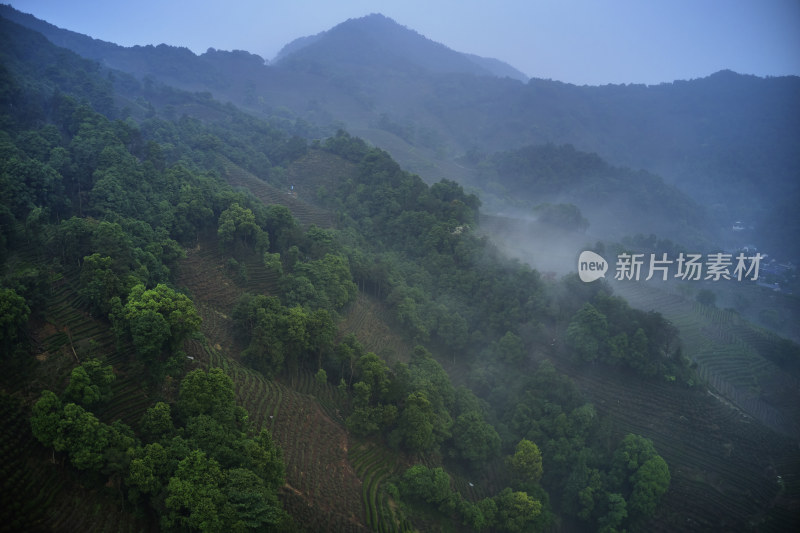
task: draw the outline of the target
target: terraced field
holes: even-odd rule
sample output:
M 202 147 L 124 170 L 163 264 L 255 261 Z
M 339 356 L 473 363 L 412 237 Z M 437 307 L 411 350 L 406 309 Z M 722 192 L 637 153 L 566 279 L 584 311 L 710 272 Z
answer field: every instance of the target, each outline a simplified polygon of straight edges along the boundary
M 792 475 L 784 461 L 796 453 L 796 442 L 767 430 L 757 421 L 714 393 L 680 388 L 668 384 L 646 383 L 631 375 L 630 380 L 612 371 L 597 366 L 581 370 L 563 367 L 596 407 L 598 412 L 611 418 L 619 437 L 630 432 L 640 434 L 653 440 L 656 448 L 670 465 L 672 482 L 661 509 L 662 513 L 651 525 L 653 531 L 732 531 L 741 529 L 744 524 L 764 522 L 758 531 L 783 531 L 787 524 L 774 523 L 766 529 L 768 517 L 776 509 L 780 515 L 778 475 Z
M 350 450 L 349 458 L 358 475 L 363 480 L 362 496 L 366 514 L 367 525 L 371 531 L 391 533 L 413 531 L 413 527 L 395 511 L 396 506 L 389 496 L 381 488 L 381 484 L 401 469 L 399 457 L 396 453 L 388 451 L 385 447 L 375 445 L 369 442 L 360 442 Z
M 222 257 L 216 246 L 201 244 L 200 248 L 189 252 L 181 270 L 180 284 L 189 290 L 204 320 L 203 331 L 206 340 L 191 340 L 187 342 L 187 353 L 193 360 L 193 364 L 203 367 L 221 367 L 233 378 L 238 399 L 249 412 L 254 428 L 267 428 L 283 450 L 287 481 L 281 496 L 287 508 L 308 530 L 343 531 L 365 531 L 365 516 L 353 510 L 362 509 L 361 481 L 348 461 L 348 442 L 341 412 L 341 398 L 334 387 L 317 383 L 312 374 L 301 374 L 281 381 L 268 379 L 259 373 L 243 366 L 234 358 L 238 351 L 232 332 L 231 311 L 238 295 L 246 289 L 270 293 L 269 282 L 263 282 L 251 287 L 252 277 L 245 288 L 233 284 L 223 271 Z
M 770 350 L 780 349 L 778 337 L 747 322 L 731 311 L 701 305 L 678 294 L 658 289 L 643 283 L 615 284 L 614 289 L 634 306 L 642 309 L 659 311 L 679 329 L 685 356 L 698 363 L 698 372 L 714 391 L 771 429 L 794 438 L 800 437 L 800 380 L 777 366 L 767 356 Z
M 12 375 L 4 375 L 0 397 L 0 462 L 4 467 L 0 513 L 0 531 L 108 531 L 148 531 L 148 524 L 132 515 L 113 488 L 88 490 L 50 450 L 46 450 L 31 434 L 27 409 L 22 409 L 20 400 L 29 403 L 37 400 L 40 389 L 63 390 L 73 367 L 88 357 L 98 357 L 115 366 L 114 399 L 99 412 L 100 419 L 109 422 L 118 419 L 130 424 L 138 421 L 144 411 L 153 401 L 144 394 L 139 382 L 128 376 L 130 348 L 117 349 L 115 337 L 106 323 L 93 318 L 83 310 L 83 300 L 72 287 L 72 280 L 61 278 L 53 281 L 52 296 L 44 313 L 45 318 L 32 333 L 34 343 L 39 349 L 32 375 L 24 380 Z
M 225 178 L 231 186 L 247 189 L 257 198 L 267 205 L 278 204 L 284 205 L 290 209 L 292 213 L 304 227 L 314 224 L 321 227 L 332 227 L 335 223 L 335 215 L 302 199 L 299 193 L 300 188 L 298 185 L 295 191 L 278 189 L 253 175 L 230 161 L 226 161 L 224 165 L 225 169 Z M 305 190 L 302 195 L 315 194 Z
M 285 505 L 304 527 L 314 530 L 339 531 L 364 531 L 364 516 L 352 510 L 361 509 L 361 482 L 347 459 L 348 441 L 338 408 L 336 391 L 332 387 L 313 386 L 308 383 L 313 377 L 304 377 L 300 388 L 313 389 L 320 397 L 304 393 L 277 381 L 267 379 L 259 373 L 244 367 L 206 342 L 193 340 L 186 344 L 195 364 L 207 367 L 221 367 L 233 378 L 238 399 L 250 414 L 250 420 L 256 429 L 267 428 L 283 451 L 287 480 L 282 495 Z
M 20 407 L 18 400 L 3 393 L 0 397 L 0 470 L 0 492 L 2 503 L 0 507 L 0 532 L 39 531 L 66 532 L 82 531 L 113 532 L 149 532 L 148 525 L 124 509 L 113 490 L 88 490 L 75 480 L 71 471 L 63 466 L 52 462 L 52 453 L 41 446 L 31 433 L 27 414 Z
M 365 293 L 359 292 L 357 299 L 344 309 L 343 318 L 338 331 L 343 335 L 351 333 L 355 334 L 366 350 L 377 354 L 391 362 L 397 360 L 405 360 L 412 347 L 399 335 L 388 327 L 389 314 L 384 306 Z

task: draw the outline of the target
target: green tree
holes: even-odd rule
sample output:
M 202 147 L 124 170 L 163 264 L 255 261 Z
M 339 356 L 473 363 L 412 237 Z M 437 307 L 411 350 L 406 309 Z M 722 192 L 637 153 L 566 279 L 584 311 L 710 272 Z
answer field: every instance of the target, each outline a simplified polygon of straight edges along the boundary
M 243 468 L 234 468 L 225 472 L 223 490 L 227 500 L 224 510 L 224 521 L 228 529 L 232 531 L 263 531 L 273 529 L 283 523 L 287 517 L 280 505 L 276 492 L 265 484 L 263 479 L 256 475 L 253 471 Z
M 276 253 L 271 253 L 267 251 L 263 253 L 263 257 L 262 261 L 265 268 L 268 272 L 275 275 L 280 278 L 283 274 L 283 269 L 280 254 Z
M 35 435 L 46 445 L 52 445 L 55 450 L 67 452 L 73 466 L 81 470 L 91 470 L 98 471 L 110 465 L 114 471 L 123 468 L 118 458 L 124 456 L 126 449 L 134 445 L 132 434 L 128 427 L 118 422 L 109 426 L 99 421 L 96 416 L 82 407 L 73 403 L 66 403 L 60 413 L 55 410 L 56 405 L 51 396 L 43 396 L 37 404 L 31 423 Z M 112 473 L 106 468 L 105 473 Z
M 177 405 L 179 411 L 186 419 L 200 415 L 207 415 L 229 427 L 244 416 L 236 404 L 232 379 L 220 368 L 210 368 L 208 372 L 198 369 L 190 372 L 182 379 Z
M 145 361 L 151 363 L 158 360 L 172 339 L 172 332 L 164 315 L 153 309 L 142 309 L 134 312 L 129 312 L 126 316 L 134 346 Z
M 450 477 L 441 467 L 431 468 L 424 465 L 418 464 L 407 469 L 404 473 L 399 486 L 404 494 L 435 505 L 439 504 L 450 498 L 452 491 L 450 487 Z
M 606 353 L 608 336 L 608 322 L 605 316 L 590 303 L 586 303 L 575 315 L 569 325 L 566 332 L 566 340 L 568 344 L 583 361 L 591 362 Z
M 178 464 L 175 474 L 171 477 L 167 485 L 166 512 L 161 518 L 161 524 L 165 529 L 194 530 L 213 532 L 223 531 L 227 525 L 224 520 L 225 506 L 228 500 L 221 486 L 223 479 L 223 471 L 215 460 L 209 459 L 202 450 L 194 450 Z
M 98 253 L 94 254 L 84 257 L 80 277 L 80 294 L 89 301 L 92 312 L 101 315 L 107 315 L 111 309 L 110 304 L 112 298 L 125 296 L 131 287 L 126 288 L 123 281 L 112 268 L 113 259 L 107 256 L 103 256 Z
M 608 506 L 608 513 L 598 520 L 599 531 L 602 533 L 614 533 L 620 530 L 628 515 L 626 501 L 622 495 L 618 493 L 612 493 L 607 496 Z
M 6 357 L 14 353 L 20 330 L 26 324 L 30 314 L 30 310 L 26 303 L 24 298 L 16 293 L 13 289 L 6 289 L 4 288 L 0 290 L 0 347 L 2 347 L 2 352 Z
M 33 435 L 44 445 L 48 447 L 54 447 L 56 439 L 58 438 L 63 411 L 62 403 L 56 394 L 48 390 L 42 391 L 40 399 L 33 405 L 30 422 Z
M 250 246 L 259 245 L 260 249 L 266 251 L 269 247 L 269 239 L 257 223 L 255 215 L 251 209 L 242 207 L 238 203 L 234 202 L 220 214 L 218 225 L 218 235 L 221 243 L 225 245 L 231 244 L 237 239 L 241 240 L 245 245 Z
M 398 427 L 395 431 L 395 438 L 408 450 L 413 453 L 425 452 L 433 449 L 437 442 L 434 432 L 435 415 L 432 404 L 428 401 L 426 392 L 418 391 L 411 394 L 406 398 L 404 407 L 399 418 Z
M 206 414 L 201 414 L 188 418 L 185 423 L 183 435 L 193 448 L 201 449 L 211 458 L 215 460 L 224 468 L 231 468 L 243 463 L 244 459 L 242 444 L 243 437 L 242 432 L 233 427 L 225 424 Z
M 670 472 L 667 464 L 655 449 L 651 440 L 638 435 L 629 434 L 624 437 L 613 456 L 609 477 L 610 485 L 627 498 L 627 511 L 631 517 L 638 519 L 650 516 L 654 513 L 660 499 L 667 490 L 670 483 Z
M 479 411 L 470 411 L 460 414 L 456 419 L 452 429 L 453 439 L 453 446 L 459 458 L 469 461 L 474 466 L 478 466 L 490 460 L 496 456 L 500 449 L 501 439 L 494 427 L 487 423 Z
M 610 473 L 612 483 L 619 485 L 624 484 L 632 474 L 636 471 L 648 460 L 658 455 L 651 440 L 636 434 L 626 434 L 616 449 L 613 456 Z
M 171 434 L 174 428 L 170 405 L 164 402 L 158 402 L 146 410 L 140 422 L 140 429 L 143 436 L 150 440 L 157 440 Z
M 186 337 L 200 328 L 201 320 L 191 300 L 185 295 L 177 292 L 163 284 L 159 284 L 153 289 L 146 290 L 144 285 L 140 284 L 133 287 L 124 308 L 123 317 L 127 322 L 134 344 L 139 352 L 148 359 L 155 359 L 166 350 L 177 351 Z
M 649 342 L 646 333 L 643 328 L 638 328 L 630 341 L 627 356 L 627 361 L 630 367 L 637 370 L 645 375 L 654 375 L 657 370 L 657 365 L 654 365 L 649 355 Z
M 524 482 L 538 482 L 543 473 L 542 458 L 541 452 L 536 444 L 526 439 L 521 439 L 517 445 L 514 454 L 508 458 L 508 463 L 514 474 L 514 476 Z
M 134 491 L 133 500 L 140 493 L 156 496 L 164 489 L 169 471 L 169 458 L 167 450 L 159 443 L 151 443 L 143 447 L 129 448 L 128 453 L 130 459 L 126 480 L 127 486 Z
M 628 503 L 629 508 L 632 516 L 643 517 L 648 517 L 653 515 L 661 498 L 668 490 L 671 478 L 667 463 L 659 456 L 655 456 L 644 462 L 629 479 L 633 487 Z
M 455 391 L 445 370 L 432 356 L 428 350 L 421 346 L 415 346 L 412 359 L 407 368 L 407 378 L 406 390 L 423 394 L 416 399 L 424 399 L 424 402 L 413 403 L 416 418 L 424 412 L 426 417 L 429 416 L 433 431 L 433 446 L 437 446 L 451 437 L 451 432 L 453 421 L 450 413 L 453 409 L 455 404 Z
M 357 292 L 357 287 L 353 281 L 348 262 L 346 258 L 339 255 L 327 254 L 321 259 L 309 261 L 295 265 L 293 274 L 283 277 L 283 293 L 288 305 L 301 305 L 315 308 L 319 307 L 333 311 L 339 310 L 353 299 Z
M 455 359 L 456 354 L 462 352 L 467 345 L 469 340 L 469 327 L 467 322 L 458 312 L 454 312 L 442 305 L 440 309 L 436 334 Z
M 292 242 L 297 240 L 297 233 L 299 226 L 297 221 L 286 206 L 278 204 L 271 204 L 266 211 L 266 215 L 265 228 L 271 237 L 270 244 L 270 251 L 282 253 L 288 249 Z
M 517 491 L 513 491 L 509 488 L 504 488 L 494 499 L 497 509 L 495 520 L 495 524 L 498 530 L 514 533 L 526 531 L 538 517 L 542 511 L 542 506 L 541 502 L 532 498 L 525 492 Z
M 286 310 L 276 297 L 261 295 L 246 295 L 237 302 L 233 312 L 233 316 L 238 329 L 243 333 L 246 343 L 249 338 L 249 346 L 242 352 L 242 357 L 249 365 L 267 375 L 271 375 L 282 369 L 286 356 L 286 349 L 282 337 L 283 329 L 281 323 Z
M 333 350 L 337 330 L 334 321 L 330 313 L 324 309 L 317 309 L 307 314 L 306 323 L 306 327 L 309 337 L 309 355 L 316 354 L 316 366 L 321 369 L 323 355 Z
M 282 450 L 274 441 L 269 431 L 263 428 L 255 437 L 247 440 L 244 444 L 244 453 L 247 459 L 245 464 L 263 480 L 272 490 L 276 491 L 285 484 L 285 469 L 283 461 L 283 454 Z
M 524 344 L 519 336 L 509 331 L 505 333 L 497 343 L 496 352 L 499 359 L 508 364 L 518 364 L 522 362 L 525 356 L 525 349 Z
M 112 365 L 104 365 L 98 360 L 91 358 L 72 370 L 69 383 L 65 392 L 65 400 L 73 401 L 87 407 L 99 402 L 107 401 L 111 396 L 111 386 L 115 379 Z

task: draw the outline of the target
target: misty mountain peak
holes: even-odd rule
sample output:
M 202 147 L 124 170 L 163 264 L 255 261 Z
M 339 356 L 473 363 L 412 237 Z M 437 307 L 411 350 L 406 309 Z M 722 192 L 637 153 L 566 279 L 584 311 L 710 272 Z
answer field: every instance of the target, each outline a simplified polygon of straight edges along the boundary
M 414 31 L 379 13 L 375 13 L 359 18 L 349 19 L 328 30 L 312 36 L 302 37 L 293 41 L 284 47 L 272 63 L 287 66 L 314 63 L 329 66 L 356 66 L 360 68 L 383 70 L 387 68 L 420 69 L 433 73 L 462 73 L 483 76 L 509 77 L 523 81 L 528 81 L 525 75 L 502 61 L 457 52 Z

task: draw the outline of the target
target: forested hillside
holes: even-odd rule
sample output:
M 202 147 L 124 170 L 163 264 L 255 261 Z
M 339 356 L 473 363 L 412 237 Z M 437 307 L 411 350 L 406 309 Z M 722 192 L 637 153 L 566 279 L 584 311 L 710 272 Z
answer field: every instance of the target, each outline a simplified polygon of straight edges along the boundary
M 463 163 L 476 167 L 477 175 L 472 184 L 481 187 L 491 199 L 495 211 L 512 215 L 533 217 L 547 221 L 560 228 L 584 232 L 608 240 L 621 239 L 637 233 L 654 234 L 681 242 L 686 247 L 703 249 L 710 246 L 719 235 L 706 210 L 674 186 L 666 185 L 661 178 L 645 171 L 614 167 L 595 154 L 580 152 L 570 145 L 557 146 L 549 144 L 523 147 L 517 150 L 496 153 L 482 158 L 477 154 L 463 158 Z M 570 206 L 579 210 L 570 217 L 565 212 L 560 216 L 555 215 L 553 206 Z
M 480 233 L 480 198 L 448 178 L 431 184 L 404 169 L 386 152 L 341 129 L 334 133 L 290 116 L 256 118 L 203 92 L 185 92 L 156 80 L 110 69 L 56 46 L 39 34 L 0 18 L 0 339 L 3 371 L 0 378 L 4 469 L 2 527 L 10 530 L 209 531 L 565 531 L 784 530 L 793 526 L 799 497 L 795 438 L 772 431 L 715 396 L 683 352 L 677 328 L 657 312 L 636 311 L 603 284 L 583 284 L 574 274 L 557 279 L 507 257 Z M 796 357 L 796 346 L 780 345 L 789 358 Z M 780 341 L 764 337 L 770 350 Z
M 5 7 L 3 15 L 43 32 L 54 42 L 114 68 L 192 91 L 208 91 L 221 101 L 229 101 L 258 116 L 281 115 L 315 124 L 330 136 L 341 126 L 390 152 L 396 160 L 431 183 L 444 177 L 475 186 L 475 172 L 455 160 L 466 154 L 488 155 L 532 145 L 573 145 L 577 150 L 597 154 L 614 166 L 648 170 L 688 194 L 710 216 L 703 230 L 714 234 L 740 220 L 754 227 L 755 245 L 796 263 L 800 255 L 796 245 L 797 223 L 791 212 L 798 199 L 800 123 L 800 80 L 796 77 L 757 78 L 724 70 L 696 80 L 668 80 L 658 85 L 577 86 L 536 78 L 528 81 L 489 75 L 465 55 L 449 50 L 380 15 L 350 20 L 322 34 L 303 39 L 283 52 L 273 65 L 250 53 L 210 50 L 198 56 L 188 50 L 164 45 L 126 48 L 65 31 Z M 492 204 L 492 212 L 503 212 Z

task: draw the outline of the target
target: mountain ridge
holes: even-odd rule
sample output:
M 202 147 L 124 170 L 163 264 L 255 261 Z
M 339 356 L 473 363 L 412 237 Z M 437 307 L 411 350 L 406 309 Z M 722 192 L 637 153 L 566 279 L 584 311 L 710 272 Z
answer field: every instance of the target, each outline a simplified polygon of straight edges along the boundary
M 310 48 L 316 56 L 341 58 L 345 55 L 340 45 L 355 44 L 368 52 L 398 57 L 411 65 L 422 67 L 436 73 L 464 73 L 482 76 L 508 77 L 525 83 L 529 78 L 516 68 L 498 59 L 488 58 L 456 51 L 440 43 L 428 38 L 382 14 L 375 13 L 359 18 L 352 18 L 318 34 L 298 38 L 284 46 L 270 64 L 279 66 L 286 62 L 292 62 L 292 57 L 307 56 Z
M 702 78 L 651 85 L 582 86 L 533 78 L 526 83 L 487 75 L 462 55 L 382 16 L 351 19 L 321 34 L 288 44 L 280 61 L 268 64 L 252 53 L 210 50 L 198 56 L 189 50 L 165 45 L 125 48 L 60 29 L 2 5 L 0 12 L 42 32 L 50 39 L 104 65 L 190 91 L 209 92 L 217 99 L 238 105 L 256 115 L 289 117 L 317 125 L 329 136 L 342 127 L 389 151 L 403 166 L 432 183 L 443 176 L 464 183 L 475 177 L 474 170 L 459 164 L 459 158 L 471 152 L 489 153 L 540 144 L 573 145 L 577 150 L 597 154 L 613 165 L 648 170 L 690 195 L 697 202 L 711 209 L 716 230 L 729 228 L 736 219 L 764 228 L 758 239 L 765 249 L 781 247 L 791 257 L 800 257 L 800 245 L 791 244 L 792 230 L 768 231 L 792 221 L 793 202 L 800 201 L 796 176 L 800 174 L 800 153 L 795 150 L 800 140 L 800 76 L 762 78 L 721 71 Z M 458 68 L 438 69 L 444 58 L 456 58 Z M 415 45 L 402 51 L 397 43 L 413 37 Z M 421 54 L 434 68 L 417 61 Z

